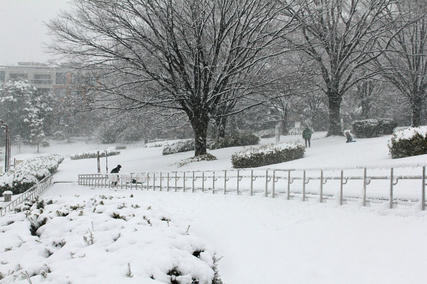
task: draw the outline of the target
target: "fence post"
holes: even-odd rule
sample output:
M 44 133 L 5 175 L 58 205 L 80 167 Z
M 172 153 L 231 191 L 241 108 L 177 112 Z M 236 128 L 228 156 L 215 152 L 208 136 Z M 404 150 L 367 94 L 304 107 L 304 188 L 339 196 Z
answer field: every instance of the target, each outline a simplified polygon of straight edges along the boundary
M 159 184 L 160 188 L 160 191 L 162 191 L 162 172 L 158 173 L 161 175 L 159 176 L 160 182 L 160 186 Z
M 277 171 L 273 170 L 272 183 L 272 198 L 275 198 L 275 187 L 276 179 L 275 174 L 276 172 Z
M 268 170 L 266 170 L 266 174 L 265 185 L 265 197 L 269 196 L 268 195 L 268 180 L 269 182 L 268 177 Z
M 227 170 L 224 170 L 224 194 L 226 194 L 227 184 Z
M 251 170 L 251 174 L 250 179 L 251 177 L 250 188 L 250 195 L 253 196 L 253 181 L 254 183 L 253 174 L 253 170 Z
M 184 170 L 183 175 L 183 192 L 185 192 L 186 188 L 186 173 Z
M 204 173 L 206 172 L 202 171 L 202 192 L 204 192 L 204 188 L 205 178 Z
M 368 169 L 364 168 L 363 173 L 363 186 L 362 201 L 362 205 L 365 206 L 366 206 L 366 198 L 367 182 L 367 170 Z
M 291 172 L 292 171 L 288 170 L 288 176 L 287 183 L 288 181 L 287 192 L 287 200 L 291 199 L 290 198 L 290 194 L 291 182 Z
M 98 150 L 97 153 L 97 173 L 101 173 L 101 169 L 100 158 L 100 154 Z
M 237 195 L 239 195 L 239 191 L 240 181 L 240 173 L 238 169 L 237 172 L 237 176 L 236 174 L 237 180 L 237 185 L 236 185 L 237 187 L 236 192 L 237 190 Z
M 212 192 L 214 195 L 215 191 L 215 179 L 216 181 L 215 176 L 215 171 L 213 171 L 212 176 Z
M 339 200 L 339 204 L 342 205 L 343 203 L 343 187 L 344 183 L 343 178 L 343 170 L 341 170 L 340 177 L 340 185 Z
M 323 170 L 321 170 L 320 175 L 320 197 L 319 199 L 322 204 L 323 200 Z
M 392 209 L 393 207 L 393 193 L 394 177 L 393 168 L 391 168 L 390 171 L 390 193 L 389 208 Z
M 421 210 L 425 210 L 425 194 L 426 180 L 426 168 L 427 167 L 423 166 L 422 171 L 422 185 L 421 202 Z
M 167 192 L 169 192 L 170 188 L 170 184 L 169 186 L 170 182 L 170 174 L 171 173 L 167 172 Z
M 153 187 L 153 191 L 155 191 L 156 176 L 155 172 L 153 172 L 153 182 L 152 183 Z
M 175 193 L 177 190 L 177 179 L 178 181 L 177 171 L 175 171 L 175 185 L 174 183 L 175 189 Z
M 194 194 L 195 188 L 195 173 L 193 170 L 192 175 L 192 191 Z
M 302 196 L 302 201 L 305 201 L 305 197 L 306 193 L 305 190 L 306 192 L 305 188 L 306 184 L 305 179 L 306 181 L 306 172 L 304 169 L 303 174 L 303 181 Z
M 149 189 L 149 180 L 150 176 L 149 178 L 149 172 L 147 172 L 147 181 L 146 186 L 147 192 Z

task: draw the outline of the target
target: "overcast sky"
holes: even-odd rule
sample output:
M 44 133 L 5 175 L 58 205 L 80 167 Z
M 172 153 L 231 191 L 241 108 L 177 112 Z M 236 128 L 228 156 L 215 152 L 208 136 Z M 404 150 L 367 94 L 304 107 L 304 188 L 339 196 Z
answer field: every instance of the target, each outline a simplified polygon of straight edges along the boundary
M 45 62 L 53 56 L 46 52 L 46 44 L 51 40 L 47 33 L 47 29 L 44 23 L 55 17 L 62 10 L 70 9 L 70 0 L 0 0 L 0 65 L 13 64 L 23 61 L 28 61 Z

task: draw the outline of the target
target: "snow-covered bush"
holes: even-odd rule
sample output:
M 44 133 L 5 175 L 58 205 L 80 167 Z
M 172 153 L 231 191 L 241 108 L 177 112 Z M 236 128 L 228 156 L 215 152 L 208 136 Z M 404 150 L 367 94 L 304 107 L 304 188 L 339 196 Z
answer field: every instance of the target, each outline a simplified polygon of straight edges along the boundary
M 253 134 L 245 132 L 236 132 L 231 135 L 221 138 L 214 142 L 209 145 L 209 149 L 218 149 L 222 148 L 238 146 L 242 146 L 255 145 L 259 143 L 259 137 Z
M 82 198 L 79 194 L 61 195 L 57 199 L 28 201 L 17 207 L 14 213 L 10 213 L 7 218 L 0 218 L 0 247 L 2 264 L 0 268 L 0 283 L 41 283 L 45 282 L 56 283 L 124 283 L 128 282 L 141 283 L 222 284 L 217 268 L 218 260 L 214 250 L 194 234 L 187 221 L 171 215 L 167 210 L 130 195 L 125 196 L 122 192 L 111 192 L 106 195 L 87 195 Z M 139 250 L 145 253 L 134 253 Z
M 70 156 L 70 159 L 73 160 L 86 159 L 97 158 L 97 151 L 90 151 L 92 152 L 87 152 L 75 154 Z M 120 151 L 113 150 L 109 150 L 108 152 L 107 150 L 107 156 L 112 156 L 119 155 L 120 153 Z M 106 156 L 106 152 L 104 151 L 99 151 L 100 157 L 104 157 Z
M 194 150 L 194 140 L 190 139 L 188 140 L 178 141 L 174 143 L 167 145 L 164 146 L 162 154 L 165 155 L 173 154 L 181 152 L 185 152 Z
M 383 135 L 389 135 L 393 133 L 393 129 L 397 126 L 397 123 L 390 119 L 367 119 L 365 120 L 360 120 L 354 121 L 352 125 L 353 133 L 359 138 L 366 138 L 377 137 Z
M 9 190 L 16 194 L 24 192 L 30 188 L 39 181 L 48 176 L 56 172 L 59 165 L 63 160 L 62 156 L 54 154 L 43 156 L 39 156 L 31 159 L 25 160 L 7 173 L 0 177 L 0 194 L 5 191 Z
M 232 163 L 234 168 L 241 168 L 258 167 L 272 164 L 281 163 L 301 158 L 304 156 L 305 148 L 302 144 L 284 144 L 276 145 L 270 144 L 272 145 L 266 145 L 259 147 L 253 147 L 243 151 L 232 154 Z
M 388 145 L 392 158 L 399 158 L 411 156 L 427 154 L 427 126 L 423 126 L 421 127 L 412 127 L 402 130 L 396 131 L 390 140 Z

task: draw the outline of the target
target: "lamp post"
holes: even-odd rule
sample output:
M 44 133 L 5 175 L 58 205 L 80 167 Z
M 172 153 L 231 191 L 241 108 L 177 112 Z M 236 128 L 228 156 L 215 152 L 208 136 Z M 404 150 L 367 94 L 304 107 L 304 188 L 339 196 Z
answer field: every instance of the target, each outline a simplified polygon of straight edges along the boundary
M 0 120 L 0 126 L 5 132 L 5 171 L 6 173 L 9 169 L 10 165 L 10 153 L 11 155 L 10 147 L 10 143 L 9 128 L 7 124 L 2 120 Z

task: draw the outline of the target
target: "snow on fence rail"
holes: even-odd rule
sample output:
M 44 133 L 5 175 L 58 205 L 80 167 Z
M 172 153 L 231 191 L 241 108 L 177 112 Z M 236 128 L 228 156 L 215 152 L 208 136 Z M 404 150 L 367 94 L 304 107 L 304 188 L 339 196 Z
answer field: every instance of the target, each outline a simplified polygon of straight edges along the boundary
M 0 209 L 0 217 L 6 215 L 7 212 L 12 210 L 22 203 L 27 200 L 32 200 L 39 196 L 42 193 L 52 184 L 52 175 L 49 175 L 26 191 L 18 196 L 17 198 L 13 200 L 4 207 Z
M 233 192 L 237 194 L 262 195 L 273 198 L 282 196 L 288 199 L 299 197 L 303 201 L 316 198 L 321 202 L 328 200 L 336 200 L 341 206 L 348 200 L 359 200 L 364 207 L 370 202 L 387 202 L 390 209 L 397 203 L 411 203 L 420 202 L 422 210 L 425 210 L 426 165 L 415 167 L 375 168 L 353 168 L 339 169 L 335 168 L 323 169 L 250 169 L 211 171 L 184 171 L 162 172 L 148 172 L 125 174 L 79 174 L 78 179 L 78 184 L 87 186 L 116 188 L 176 191 L 206 192 L 227 194 Z

